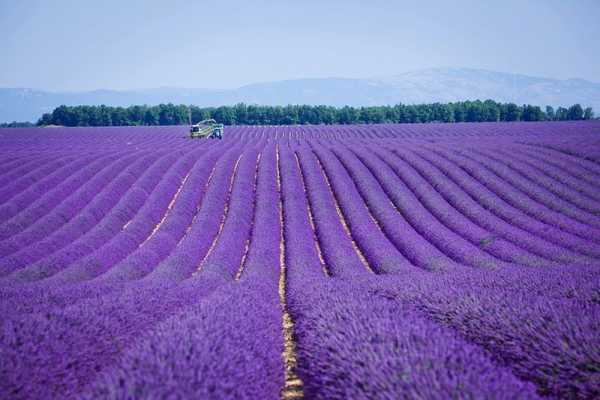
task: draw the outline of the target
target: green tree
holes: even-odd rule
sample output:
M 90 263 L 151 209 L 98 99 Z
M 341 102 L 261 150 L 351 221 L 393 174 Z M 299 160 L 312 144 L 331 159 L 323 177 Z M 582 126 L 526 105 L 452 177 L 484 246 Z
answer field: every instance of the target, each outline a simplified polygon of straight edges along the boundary
M 568 119 L 571 120 L 579 120 L 583 119 L 584 113 L 583 109 L 580 104 L 575 104 L 568 109 Z
M 120 107 L 116 107 L 111 109 L 111 120 L 113 125 L 118 126 L 124 126 L 131 125 L 131 124 L 128 118 L 128 114 L 126 110 L 124 108 Z
M 568 109 L 567 109 L 563 107 L 558 107 L 555 113 L 555 120 L 561 121 L 568 120 Z
M 460 103 L 453 103 L 452 106 L 454 117 L 454 121 L 457 122 L 464 122 L 466 117 L 466 113 L 465 109 L 464 104 L 459 102 Z
M 203 107 L 167 104 L 152 106 L 109 107 L 104 105 L 98 106 L 59 106 L 51 113 L 44 114 L 38 122 L 39 125 L 94 126 L 129 125 L 187 125 L 190 113 L 193 124 L 211 117 L 227 125 L 240 124 L 256 125 L 275 124 L 308 124 L 403 123 L 509 121 L 576 120 L 593 118 L 593 111 L 589 107 L 584 110 L 578 103 L 568 108 L 560 107 L 555 111 L 548 105 L 545 112 L 538 106 L 525 104 L 521 107 L 513 103 L 499 103 L 492 100 L 481 101 L 477 100 L 443 104 L 439 103 L 427 104 L 359 107 L 345 106 L 341 108 L 323 105 L 314 106 L 302 105 L 273 106 L 236 104 L 235 106 Z
M 248 113 L 246 104 L 242 103 L 239 103 L 234 106 L 234 110 L 233 110 L 235 117 L 236 122 L 239 124 L 247 124 Z
M 506 112 L 505 119 L 507 121 L 518 121 L 521 119 L 522 111 L 520 107 L 513 103 L 508 103 L 506 107 Z
M 213 117 L 217 122 L 222 123 L 226 125 L 233 125 L 235 122 L 234 113 L 231 107 L 229 107 L 221 106 L 216 109 L 213 115 Z
M 496 122 L 500 120 L 500 109 L 499 105 L 495 102 L 491 100 L 485 100 L 483 104 L 483 120 L 490 122 Z
M 52 114 L 50 113 L 44 113 L 40 119 L 38 121 L 36 125 L 40 126 L 44 126 L 53 124 Z
M 144 115 L 143 125 L 152 126 L 160 124 L 159 123 L 159 119 L 158 110 L 154 107 L 147 109 Z
M 523 108 L 522 120 L 525 121 L 539 121 L 543 120 L 543 113 L 540 107 L 536 106 L 528 105 L 524 105 Z
M 554 108 L 551 106 L 546 106 L 546 119 L 551 121 L 555 119 L 555 115 Z

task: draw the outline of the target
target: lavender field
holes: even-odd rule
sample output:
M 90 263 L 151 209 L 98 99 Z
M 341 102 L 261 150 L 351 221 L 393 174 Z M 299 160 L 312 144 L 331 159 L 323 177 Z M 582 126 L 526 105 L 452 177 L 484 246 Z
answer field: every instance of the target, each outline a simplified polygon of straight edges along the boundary
M 600 397 L 600 123 L 589 122 L 227 127 L 224 140 L 188 139 L 186 127 L 0 129 L 0 398 L 5 399 L 379 399 L 591 399 Z

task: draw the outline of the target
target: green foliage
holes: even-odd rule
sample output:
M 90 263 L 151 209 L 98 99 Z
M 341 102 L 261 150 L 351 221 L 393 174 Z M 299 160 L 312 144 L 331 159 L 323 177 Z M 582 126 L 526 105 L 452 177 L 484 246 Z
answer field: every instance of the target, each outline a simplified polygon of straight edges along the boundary
M 538 106 L 496 102 L 492 100 L 476 100 L 443 104 L 439 103 L 428 104 L 360 107 L 345 106 L 340 108 L 322 105 L 315 106 L 305 105 L 267 106 L 241 103 L 231 106 L 209 107 L 202 108 L 195 106 L 161 104 L 156 106 L 136 105 L 128 107 L 90 106 L 59 106 L 51 113 L 42 115 L 37 125 L 91 126 L 164 125 L 187 125 L 191 116 L 192 123 L 211 118 L 226 125 L 283 125 L 306 124 L 351 124 L 398 123 L 467 122 L 570 120 L 593 119 L 593 112 L 591 108 L 583 109 L 578 103 L 568 108 L 560 107 L 555 111 L 548 105 L 545 112 Z
M 30 122 L 22 122 L 12 121 L 14 122 L 6 123 L 0 123 L 0 128 L 22 128 L 33 127 L 36 125 Z
M 509 103 L 505 105 L 505 121 L 517 121 L 521 120 L 522 112 L 524 111 L 520 107 L 513 103 Z
M 541 121 L 546 119 L 543 111 L 537 106 L 525 105 L 523 106 L 522 119 L 524 121 Z
M 554 120 L 565 120 L 569 119 L 569 114 L 568 109 L 567 109 L 563 107 L 558 107 L 556 111 Z
M 575 104 L 568 109 L 568 118 L 571 120 L 582 120 L 584 116 L 584 112 L 583 109 L 580 104 Z

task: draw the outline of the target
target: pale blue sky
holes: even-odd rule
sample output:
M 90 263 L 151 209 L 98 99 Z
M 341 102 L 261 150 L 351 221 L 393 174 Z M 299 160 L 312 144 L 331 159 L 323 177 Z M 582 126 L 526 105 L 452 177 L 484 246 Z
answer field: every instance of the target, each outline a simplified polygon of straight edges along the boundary
M 172 1 L 0 0 L 0 87 L 27 87 L 56 90 L 125 89 L 167 86 L 221 88 L 231 88 L 254 82 L 313 77 L 363 77 L 386 76 L 428 67 L 471 67 L 555 78 L 581 78 L 600 82 L 600 0 L 408 1 L 315 1 L 311 0 L 293 1 Z

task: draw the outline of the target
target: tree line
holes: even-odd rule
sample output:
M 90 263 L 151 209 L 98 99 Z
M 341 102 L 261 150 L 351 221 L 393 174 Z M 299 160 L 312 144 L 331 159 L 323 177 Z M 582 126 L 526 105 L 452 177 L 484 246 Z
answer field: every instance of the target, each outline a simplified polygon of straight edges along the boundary
M 54 125 L 73 126 L 119 126 L 142 125 L 180 125 L 194 123 L 207 119 L 213 119 L 226 125 L 269 125 L 402 123 L 463 122 L 536 121 L 590 120 L 595 116 L 591 107 L 583 108 L 579 103 L 567 108 L 547 106 L 543 111 L 540 107 L 527 104 L 501 103 L 490 100 L 446 103 L 438 103 L 413 105 L 399 104 L 391 106 L 345 107 L 298 105 L 274 106 L 238 104 L 231 106 L 207 107 L 167 104 L 153 106 L 137 105 L 127 107 L 95 106 L 59 106 L 50 113 L 44 114 L 37 123 L 38 126 Z
M 37 126 L 33 123 L 29 122 L 20 122 L 14 121 L 12 122 L 0 123 L 0 128 L 26 128 L 33 127 Z

